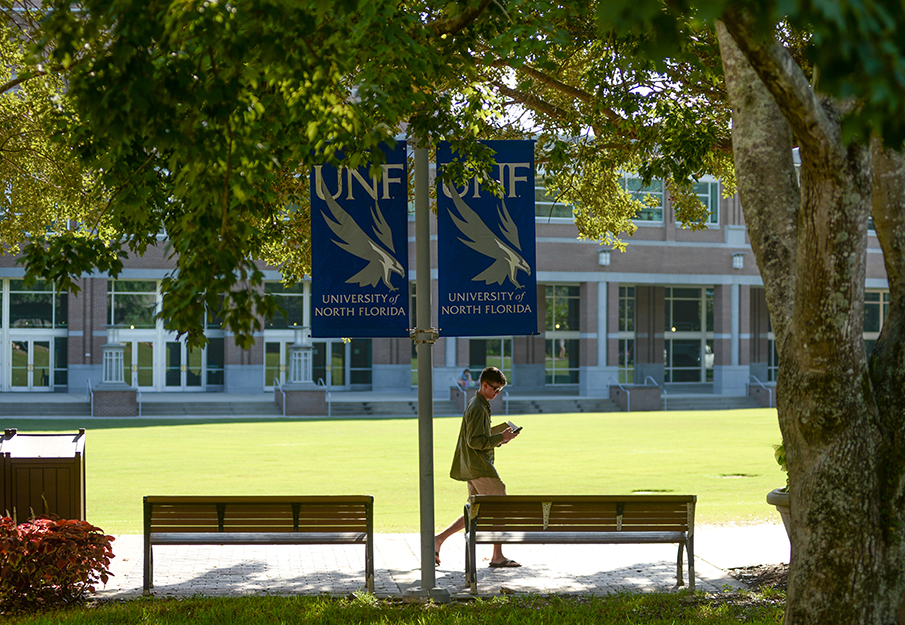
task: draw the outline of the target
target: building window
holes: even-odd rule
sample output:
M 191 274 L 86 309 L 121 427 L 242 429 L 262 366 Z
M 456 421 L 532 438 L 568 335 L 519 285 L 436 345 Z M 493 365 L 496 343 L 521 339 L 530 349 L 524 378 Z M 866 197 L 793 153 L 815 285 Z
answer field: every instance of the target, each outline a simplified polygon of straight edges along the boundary
M 714 347 L 713 326 L 713 288 L 674 288 L 666 287 L 665 292 L 665 339 L 664 344 L 665 382 L 676 383 L 711 382 L 713 379 Z
M 157 282 L 152 281 L 108 280 L 108 317 L 110 325 L 117 325 L 131 329 L 156 327 L 157 295 Z
M 776 382 L 778 378 L 779 362 L 778 352 L 776 346 L 775 338 L 771 330 L 768 336 L 768 381 L 772 382 Z
M 65 329 L 68 324 L 68 292 L 56 293 L 52 284 L 40 280 L 27 288 L 22 280 L 11 280 L 9 292 L 9 327 L 14 328 L 43 329 Z
M 55 337 L 54 342 L 53 385 L 57 388 L 68 386 L 68 337 Z
M 623 189 L 630 193 L 633 199 L 640 204 L 640 209 L 633 219 L 637 221 L 663 223 L 663 181 L 655 178 L 648 186 L 644 186 L 641 179 L 628 175 L 624 175 L 621 182 Z
M 469 339 L 469 366 L 474 380 L 478 380 L 483 369 L 490 366 L 494 366 L 501 370 L 506 377 L 508 385 L 513 383 L 512 364 L 512 338 L 488 338 L 484 339 Z
M 709 216 L 706 223 L 711 224 L 719 224 L 719 207 L 720 199 L 719 184 L 716 180 L 709 176 L 704 176 L 701 181 L 694 183 L 694 190 L 698 198 L 705 206 L 709 212 Z
M 350 351 L 350 383 L 354 386 L 370 386 L 372 383 L 372 343 L 371 339 L 363 339 L 359 338 L 351 340 Z
M 568 384 L 575 384 L 579 383 L 580 313 L 580 288 L 576 285 L 546 285 L 546 313 L 545 330 L 546 342 L 545 371 L 546 383 L 551 385 Z
M 536 218 L 560 218 L 573 219 L 573 214 L 572 206 L 556 199 L 554 196 L 548 194 L 546 188 L 543 176 L 541 175 L 535 177 L 535 214 Z
M 618 337 L 618 378 L 620 383 L 634 383 L 635 321 L 636 317 L 635 306 L 635 288 L 630 286 L 619 286 Z
M 220 337 L 209 338 L 208 344 L 205 349 L 206 359 L 206 383 L 208 387 L 215 386 L 223 386 L 225 382 L 225 349 L 224 338 Z
M 863 336 L 867 357 L 869 358 L 879 336 L 885 321 L 889 313 L 890 299 L 889 291 L 865 291 Z
M 309 293 L 309 282 L 300 282 L 290 287 L 285 287 L 281 282 L 266 282 L 265 287 L 265 292 L 277 298 L 282 310 L 272 317 L 267 319 L 265 323 L 265 329 L 269 330 L 280 329 L 290 329 L 304 326 L 304 313 Z

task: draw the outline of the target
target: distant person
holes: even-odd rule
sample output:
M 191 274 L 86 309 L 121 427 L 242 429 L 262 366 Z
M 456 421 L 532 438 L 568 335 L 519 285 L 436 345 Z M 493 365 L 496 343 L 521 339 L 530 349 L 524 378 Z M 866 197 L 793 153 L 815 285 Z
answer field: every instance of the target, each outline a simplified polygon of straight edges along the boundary
M 450 473 L 451 478 L 467 482 L 469 496 L 478 494 L 491 495 L 506 495 L 506 489 L 494 465 L 494 448 L 507 443 L 519 434 L 505 422 L 491 428 L 491 412 L 490 403 L 507 383 L 505 375 L 496 367 L 488 367 L 483 370 L 479 379 L 480 388 L 465 409 Z M 465 519 L 461 516 L 435 538 L 435 562 L 440 565 L 439 551 L 444 541 L 465 527 Z M 520 567 L 519 563 L 504 557 L 501 544 L 494 544 L 490 567 Z
M 474 383 L 470 373 L 470 370 L 467 368 L 463 370 L 463 371 L 457 381 L 458 386 L 464 391 L 467 390 L 470 385 Z

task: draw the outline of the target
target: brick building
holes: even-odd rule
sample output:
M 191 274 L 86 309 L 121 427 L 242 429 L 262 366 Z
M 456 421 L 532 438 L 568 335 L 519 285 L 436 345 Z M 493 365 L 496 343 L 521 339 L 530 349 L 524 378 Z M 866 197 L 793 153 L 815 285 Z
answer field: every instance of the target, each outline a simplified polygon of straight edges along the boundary
M 475 376 L 487 364 L 502 367 L 514 392 L 559 392 L 587 396 L 608 396 L 610 386 L 649 383 L 722 395 L 743 395 L 754 380 L 770 385 L 778 369 L 763 289 L 737 198 L 721 199 L 718 182 L 705 180 L 696 185 L 699 196 L 713 212 L 706 228 L 695 233 L 676 224 L 669 196 L 658 183 L 642 191 L 638 181 L 626 177 L 626 188 L 657 200 L 641 212 L 626 252 L 610 251 L 593 242 L 580 241 L 568 207 L 552 203 L 539 187 L 536 211 L 539 336 L 509 336 L 470 338 L 441 337 L 433 349 L 435 396 L 444 396 L 465 367 Z M 102 380 L 102 353 L 109 325 L 117 327 L 125 365 L 125 383 L 144 392 L 266 393 L 288 378 L 289 345 L 294 343 L 297 329 L 309 324 L 310 284 L 306 282 L 284 290 L 278 272 L 266 267 L 267 289 L 279 295 L 289 314 L 268 320 L 251 350 L 238 349 L 225 330 L 212 322 L 207 327 L 208 347 L 193 351 L 153 318 L 160 304 L 159 282 L 171 268 L 160 245 L 141 258 L 131 258 L 117 281 L 100 275 L 83 277 L 78 295 L 55 295 L 49 286 L 23 287 L 24 270 L 10 256 L 0 258 L 0 392 L 81 392 Z M 414 386 L 416 361 L 410 339 L 314 340 L 313 376 L 335 391 L 410 392 Z M 870 236 L 864 337 L 867 350 L 876 338 L 889 303 L 888 287 L 878 241 Z M 431 237 L 434 324 L 436 328 L 436 237 Z M 414 222 L 409 220 L 410 278 L 414 280 Z

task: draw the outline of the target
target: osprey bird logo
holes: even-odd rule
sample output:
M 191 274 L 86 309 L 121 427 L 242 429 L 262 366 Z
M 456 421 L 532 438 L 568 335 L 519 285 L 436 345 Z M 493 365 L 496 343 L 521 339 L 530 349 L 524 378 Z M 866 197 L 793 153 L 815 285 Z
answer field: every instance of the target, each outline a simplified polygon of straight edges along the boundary
M 495 260 L 490 266 L 471 280 L 476 281 L 483 281 L 487 284 L 502 284 L 507 277 L 516 288 L 524 288 L 517 280 L 518 270 L 531 274 L 531 268 L 519 252 L 520 246 L 517 227 L 510 215 L 503 200 L 498 211 L 502 228 L 502 233 L 511 245 L 501 240 L 459 196 L 457 192 L 451 192 L 452 199 L 461 219 L 450 210 L 450 216 L 454 223 L 465 238 L 459 237 L 460 241 L 474 250 Z
M 371 212 L 374 233 L 382 246 L 373 240 L 359 225 L 331 196 L 322 186 L 322 192 L 332 217 L 323 211 L 324 220 L 336 236 L 334 243 L 347 252 L 369 262 L 364 268 L 345 282 L 356 283 L 360 286 L 368 285 L 375 286 L 382 281 L 392 291 L 399 290 L 390 283 L 391 273 L 396 273 L 405 277 L 404 269 L 394 256 L 395 252 L 390 229 L 377 204 Z

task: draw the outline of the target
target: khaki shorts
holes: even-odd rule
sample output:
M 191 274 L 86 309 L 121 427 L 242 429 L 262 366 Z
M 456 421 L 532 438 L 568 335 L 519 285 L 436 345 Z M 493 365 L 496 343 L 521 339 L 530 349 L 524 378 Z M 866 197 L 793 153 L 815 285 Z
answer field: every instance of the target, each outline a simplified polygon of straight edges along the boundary
M 506 495 L 506 489 L 505 485 L 499 478 L 491 477 L 474 478 L 467 482 L 469 496 L 480 494 L 483 495 Z

